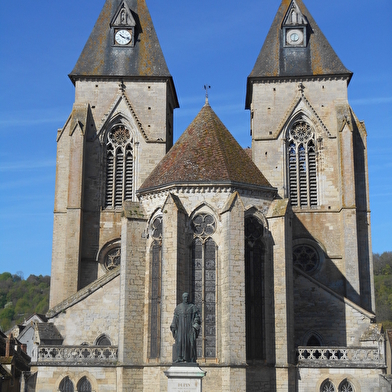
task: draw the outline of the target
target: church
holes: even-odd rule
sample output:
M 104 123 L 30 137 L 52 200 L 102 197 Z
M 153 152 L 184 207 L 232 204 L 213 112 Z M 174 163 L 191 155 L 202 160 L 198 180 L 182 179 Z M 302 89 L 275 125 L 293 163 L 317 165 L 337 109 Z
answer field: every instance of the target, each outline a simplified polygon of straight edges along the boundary
M 198 365 L 207 373 L 203 380 L 204 391 L 240 392 L 267 391 L 296 392 L 391 392 L 390 378 L 386 375 L 385 340 L 381 325 L 376 323 L 371 242 L 366 129 L 351 108 L 346 94 L 352 75 L 333 50 L 302 0 L 283 0 L 248 78 L 245 106 L 250 115 L 252 148 L 242 149 L 207 101 L 182 136 L 173 144 L 173 111 L 180 107 L 175 86 L 167 66 L 145 0 L 107 0 L 70 77 L 75 87 L 75 104 L 63 128 L 58 130 L 50 306 L 45 322 L 36 323 L 29 390 L 44 392 L 168 391 L 168 380 L 164 372 L 172 365 L 174 340 L 170 330 L 174 311 L 186 291 L 200 313 L 200 330 L 196 345 Z

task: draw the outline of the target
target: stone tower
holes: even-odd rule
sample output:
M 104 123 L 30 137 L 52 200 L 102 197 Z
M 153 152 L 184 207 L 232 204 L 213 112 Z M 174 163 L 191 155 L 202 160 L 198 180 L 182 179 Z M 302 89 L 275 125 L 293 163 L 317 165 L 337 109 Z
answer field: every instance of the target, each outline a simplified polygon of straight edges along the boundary
M 173 364 L 173 338 L 170 329 L 174 311 L 185 291 L 198 308 L 201 324 L 196 345 L 199 366 L 206 372 L 202 387 L 209 391 L 236 392 L 278 391 L 283 392 L 383 392 L 388 386 L 382 328 L 375 323 L 370 231 L 366 137 L 365 125 L 357 119 L 347 100 L 347 87 L 352 75 L 340 61 L 301 0 L 283 0 L 248 80 L 246 106 L 251 112 L 252 158 L 234 139 L 207 101 L 173 147 L 173 110 L 178 107 L 177 95 L 144 0 L 108 0 L 70 77 L 76 87 L 75 105 L 63 129 L 58 131 L 57 168 L 50 309 L 45 322 L 35 325 L 30 384 L 38 391 L 122 391 L 167 392 L 168 382 L 164 372 Z M 178 390 L 191 391 L 183 382 Z
M 173 142 L 173 110 L 179 106 L 172 78 L 168 70 L 150 15 L 144 0 L 107 0 L 96 24 L 70 77 L 75 86 L 75 101 L 72 112 L 63 128 L 57 132 L 57 158 L 52 269 L 52 280 L 50 302 L 51 308 L 104 274 L 103 259 L 120 240 L 120 219 L 124 200 L 135 201 L 137 190 L 150 172 L 170 148 Z
M 369 190 L 368 183 L 366 131 L 364 123 L 358 120 L 348 102 L 347 90 L 352 74 L 341 62 L 301 0 L 286 1 L 282 2 L 252 71 L 248 78 L 246 104 L 251 113 L 252 153 L 253 160 L 274 186 L 278 188 L 280 197 L 290 199 L 294 214 L 293 227 L 294 265 L 301 267 L 301 252 L 318 252 L 317 258 L 325 259 L 322 264 L 306 266 L 306 270 L 322 283 L 369 311 L 375 310 L 370 232 Z

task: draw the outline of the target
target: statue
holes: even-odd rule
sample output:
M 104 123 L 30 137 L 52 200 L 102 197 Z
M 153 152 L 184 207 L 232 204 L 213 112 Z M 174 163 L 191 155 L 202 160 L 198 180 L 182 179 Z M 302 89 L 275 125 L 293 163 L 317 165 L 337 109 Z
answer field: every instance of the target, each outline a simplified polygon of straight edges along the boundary
M 175 308 L 173 320 L 170 328 L 176 343 L 175 348 L 176 359 L 174 363 L 188 362 L 195 363 L 197 358 L 196 343 L 196 339 L 199 334 L 201 323 L 197 306 L 188 302 L 189 296 L 188 292 L 182 295 L 183 302 Z

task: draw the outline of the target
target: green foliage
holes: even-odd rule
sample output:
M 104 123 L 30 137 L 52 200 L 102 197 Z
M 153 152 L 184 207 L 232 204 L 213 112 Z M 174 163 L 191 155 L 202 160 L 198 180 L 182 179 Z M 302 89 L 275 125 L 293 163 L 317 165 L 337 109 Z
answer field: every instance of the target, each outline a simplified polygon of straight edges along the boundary
M 23 277 L 23 273 L 19 271 L 14 276 L 8 272 L 0 273 L 0 330 L 4 332 L 10 329 L 13 325 L 21 323 L 30 316 L 35 313 L 44 314 L 48 310 L 49 298 L 50 276 L 41 276 L 30 275 L 25 281 Z
M 374 266 L 374 274 L 376 305 L 377 322 L 382 322 L 384 328 L 392 328 L 392 252 L 385 252 L 381 254 L 373 254 Z

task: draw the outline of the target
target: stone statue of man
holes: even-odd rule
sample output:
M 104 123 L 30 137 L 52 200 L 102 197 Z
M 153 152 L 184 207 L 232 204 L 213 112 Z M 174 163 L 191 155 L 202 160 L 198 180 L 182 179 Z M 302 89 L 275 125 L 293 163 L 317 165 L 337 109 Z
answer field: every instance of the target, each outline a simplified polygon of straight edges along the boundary
M 201 325 L 201 321 L 199 316 L 199 312 L 197 306 L 188 302 L 189 298 L 189 294 L 185 292 L 182 296 L 183 302 L 178 305 L 175 309 L 172 323 L 170 327 L 175 341 L 175 363 L 188 362 L 195 363 L 197 358 L 196 343 L 196 338 L 198 337 Z

